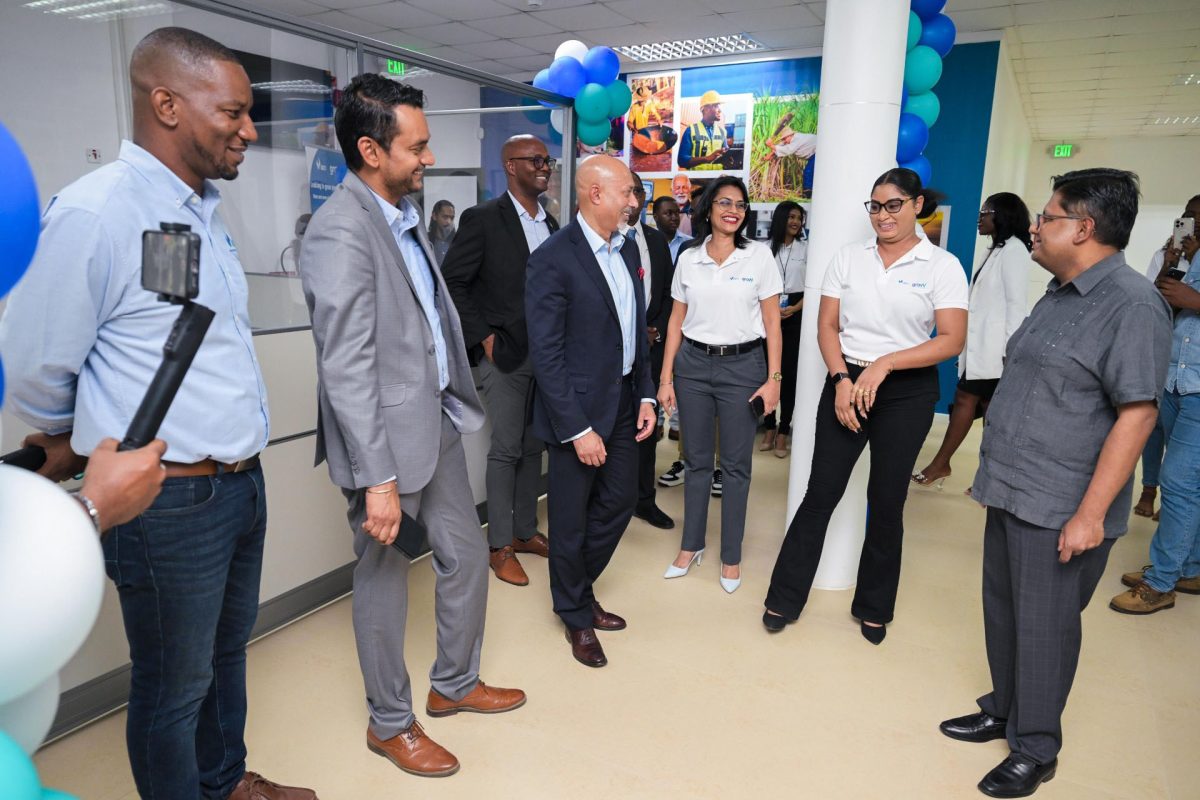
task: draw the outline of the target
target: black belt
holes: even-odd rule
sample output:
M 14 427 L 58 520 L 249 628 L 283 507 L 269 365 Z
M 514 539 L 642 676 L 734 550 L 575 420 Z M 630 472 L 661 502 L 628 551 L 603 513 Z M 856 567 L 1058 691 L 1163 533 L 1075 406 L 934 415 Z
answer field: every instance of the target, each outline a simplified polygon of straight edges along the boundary
M 738 344 L 726 345 L 711 345 L 703 343 L 684 337 L 684 340 L 696 348 L 704 351 L 708 356 L 725 356 L 736 355 L 751 352 L 762 347 L 762 339 L 756 339 L 751 341 Z

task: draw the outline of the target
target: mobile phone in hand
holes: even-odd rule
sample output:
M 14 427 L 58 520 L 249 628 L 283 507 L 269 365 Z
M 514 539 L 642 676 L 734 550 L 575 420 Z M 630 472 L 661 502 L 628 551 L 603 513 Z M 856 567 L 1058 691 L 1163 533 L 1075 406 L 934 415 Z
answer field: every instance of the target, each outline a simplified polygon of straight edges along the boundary
M 1183 217 L 1175 219 L 1174 224 L 1172 242 L 1172 247 L 1177 250 L 1182 248 L 1182 242 L 1184 238 L 1195 235 L 1195 219 L 1191 218 Z
M 1183 280 L 1186 274 L 1183 270 L 1177 269 L 1169 269 L 1164 273 L 1164 277 L 1171 278 L 1175 280 Z
M 756 416 L 763 416 L 765 413 L 765 404 L 761 396 L 756 395 L 750 399 L 750 404 Z

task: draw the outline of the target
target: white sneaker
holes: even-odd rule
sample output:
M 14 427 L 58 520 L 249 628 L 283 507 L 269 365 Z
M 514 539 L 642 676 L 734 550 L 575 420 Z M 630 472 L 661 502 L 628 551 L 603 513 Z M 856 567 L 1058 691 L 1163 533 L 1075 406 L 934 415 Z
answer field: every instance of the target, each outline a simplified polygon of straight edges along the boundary
M 669 470 L 657 478 L 658 484 L 667 487 L 679 486 L 684 480 L 685 467 L 681 461 L 675 461 Z

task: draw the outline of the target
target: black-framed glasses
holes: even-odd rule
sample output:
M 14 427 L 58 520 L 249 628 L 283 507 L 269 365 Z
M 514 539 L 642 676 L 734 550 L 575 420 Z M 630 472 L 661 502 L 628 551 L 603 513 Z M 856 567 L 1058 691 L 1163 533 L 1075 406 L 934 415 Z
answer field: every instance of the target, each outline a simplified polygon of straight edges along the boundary
M 538 155 L 537 156 L 513 157 L 507 160 L 522 160 L 529 161 L 535 169 L 540 170 L 546 168 L 553 169 L 558 161 L 555 158 Z
M 1060 215 L 1040 213 L 1035 216 L 1036 223 L 1035 228 L 1039 231 L 1045 221 L 1051 221 L 1063 219 L 1082 220 L 1088 219 L 1091 217 L 1076 215 Z
M 872 200 L 864 202 L 864 206 L 870 215 L 877 215 L 884 209 L 891 214 L 898 213 L 906 202 L 913 200 L 913 198 L 894 198 L 882 203 Z
M 713 201 L 714 206 L 726 212 L 731 210 L 745 214 L 749 207 L 749 204 L 743 201 L 734 201 L 728 198 L 721 198 Z

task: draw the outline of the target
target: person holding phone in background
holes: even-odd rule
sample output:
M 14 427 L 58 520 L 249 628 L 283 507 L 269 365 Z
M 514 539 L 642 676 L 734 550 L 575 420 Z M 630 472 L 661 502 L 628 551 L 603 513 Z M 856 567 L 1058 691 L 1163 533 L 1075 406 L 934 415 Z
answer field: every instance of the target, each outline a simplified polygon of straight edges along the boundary
M 745 185 L 737 177 L 723 176 L 713 181 L 699 198 L 694 215 L 696 237 L 679 254 L 672 286 L 674 302 L 669 324 L 658 398 L 667 414 L 679 407 L 685 467 L 685 509 L 681 550 L 663 577 L 679 578 L 700 562 L 704 551 L 716 436 L 715 421 L 719 421 L 721 460 L 725 483 L 721 508 L 721 586 L 730 594 L 740 586 L 741 549 L 758 416 L 775 410 L 780 394 L 781 337 L 779 296 L 783 289 L 779 270 L 768 246 L 745 237 L 749 199 Z
M 782 346 L 781 370 L 783 374 L 778 424 L 775 411 L 766 415 L 764 421 L 766 429 L 759 451 L 773 450 L 776 457 L 785 458 L 790 450 L 791 423 L 795 402 L 804 290 L 807 262 L 806 212 L 803 207 L 793 201 L 785 201 L 777 205 L 772 216 L 769 239 L 783 282 L 783 291 L 780 296 L 780 307 Z

